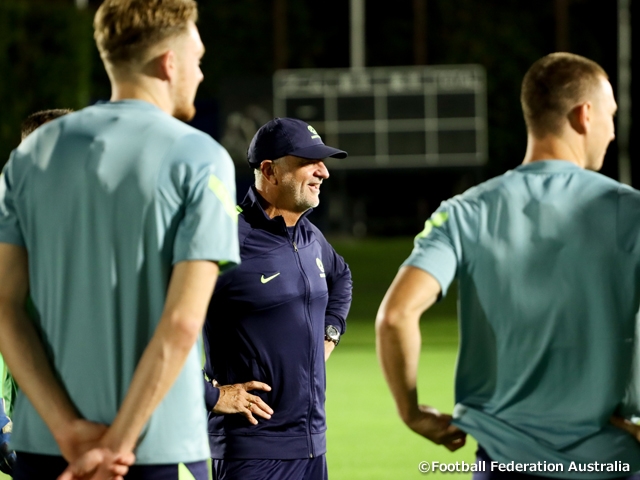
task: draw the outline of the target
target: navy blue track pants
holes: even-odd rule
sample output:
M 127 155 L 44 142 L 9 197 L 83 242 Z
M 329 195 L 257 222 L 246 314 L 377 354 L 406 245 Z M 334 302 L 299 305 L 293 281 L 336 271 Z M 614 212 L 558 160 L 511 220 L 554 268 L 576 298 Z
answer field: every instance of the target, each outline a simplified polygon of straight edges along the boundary
M 212 460 L 213 480 L 328 480 L 328 474 L 325 454 L 311 459 L 277 460 L 254 459 L 250 460 Z
M 21 452 L 17 452 L 17 461 L 13 471 L 13 480 L 55 480 L 66 468 L 68 464 L 61 456 L 44 455 Z M 182 480 L 179 475 L 179 465 L 175 464 L 168 465 L 134 465 L 129 469 L 129 473 L 125 476 L 125 480 Z M 186 463 L 185 465 L 195 480 L 209 480 L 207 461 L 202 462 Z

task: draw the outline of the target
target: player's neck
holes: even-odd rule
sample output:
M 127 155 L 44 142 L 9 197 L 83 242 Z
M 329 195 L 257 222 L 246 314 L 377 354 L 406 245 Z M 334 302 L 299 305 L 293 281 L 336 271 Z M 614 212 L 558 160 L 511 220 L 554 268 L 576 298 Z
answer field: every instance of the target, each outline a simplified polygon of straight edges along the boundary
M 553 135 L 548 135 L 539 139 L 530 133 L 528 135 L 527 150 L 522 164 L 526 164 L 538 161 L 549 160 L 561 160 L 568 161 L 575 164 L 581 168 L 585 168 L 585 153 L 581 142 L 576 139 L 569 139 Z
M 145 101 L 154 105 L 170 115 L 173 115 L 174 109 L 174 104 L 166 88 L 162 85 L 158 85 L 156 81 L 146 81 L 122 80 L 117 82 L 112 82 L 112 93 L 111 100 L 112 102 L 131 99 Z

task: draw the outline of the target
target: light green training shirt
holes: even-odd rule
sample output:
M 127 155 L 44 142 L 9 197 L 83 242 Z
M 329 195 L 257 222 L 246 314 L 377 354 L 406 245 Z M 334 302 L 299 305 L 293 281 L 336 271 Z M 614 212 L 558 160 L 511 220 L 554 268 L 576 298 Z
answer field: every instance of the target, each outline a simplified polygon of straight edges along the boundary
M 550 160 L 523 165 L 445 202 L 426 223 L 425 230 L 416 238 L 414 251 L 405 264 L 423 269 L 439 280 L 444 296 L 455 276 L 459 281 L 460 346 L 455 382 L 454 424 L 474 436 L 494 460 L 502 462 L 559 462 L 564 472 L 539 474 L 564 478 L 575 476 L 568 471 L 572 461 L 580 463 L 621 461 L 630 464 L 631 471 L 640 470 L 640 445 L 631 436 L 609 424 L 609 419 L 621 402 L 630 384 L 636 313 L 640 302 L 640 192 L 593 172 L 584 170 L 565 161 Z M 608 472 L 590 473 L 589 478 L 612 478 L 625 474 Z
M 239 263 L 235 201 L 234 167 L 226 151 L 209 136 L 177 120 L 145 101 L 128 100 L 89 107 L 39 127 L 12 154 L 0 183 L 0 241 L 26 247 L 29 255 L 30 294 L 40 317 L 36 321 L 53 364 L 76 407 L 87 420 L 111 424 L 127 392 L 133 373 L 161 317 L 173 264 L 186 260 L 205 260 Z M 138 464 L 165 464 L 200 461 L 209 457 L 200 356 L 195 346 L 176 382 L 152 416 L 142 434 L 136 452 Z M 19 393 L 14 413 L 13 447 L 18 451 L 57 455 L 61 454 L 46 426 L 25 396 Z

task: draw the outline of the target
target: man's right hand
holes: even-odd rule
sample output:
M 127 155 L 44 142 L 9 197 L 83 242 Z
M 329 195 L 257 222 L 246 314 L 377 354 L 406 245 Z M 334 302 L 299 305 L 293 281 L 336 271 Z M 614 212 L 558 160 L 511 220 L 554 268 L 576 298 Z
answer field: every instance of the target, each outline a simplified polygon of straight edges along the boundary
M 69 465 L 57 480 L 124 480 L 124 477 L 128 472 L 129 467 L 135 462 L 135 455 L 132 453 L 127 453 L 117 454 L 106 448 L 95 448 L 90 450 Z
M 68 427 L 57 434 L 56 440 L 65 459 L 69 462 L 69 466 L 59 478 L 65 480 L 87 480 L 110 479 L 121 480 L 135 460 L 133 453 L 116 453 L 104 447 L 103 443 L 108 429 L 107 425 L 92 422 L 82 419 L 76 419 L 69 423 Z
M 613 425 L 626 431 L 631 435 L 638 441 L 640 442 L 640 425 L 634 423 L 629 420 L 622 417 L 616 416 L 612 416 L 610 421 Z
M 67 427 L 56 432 L 55 439 L 61 451 L 63 457 L 70 463 L 76 460 L 88 451 L 99 446 L 100 442 L 108 430 L 108 425 L 101 424 L 78 418 L 70 422 Z
M 218 401 L 212 411 L 217 414 L 234 414 L 239 413 L 246 417 L 252 425 L 257 425 L 258 422 L 253 415 L 261 417 L 265 419 L 270 419 L 273 411 L 260 397 L 250 394 L 250 391 L 255 390 L 270 391 L 271 387 L 264 383 L 256 381 L 252 381 L 241 384 L 225 385 L 213 385 L 220 389 L 220 395 Z
M 465 445 L 466 441 L 466 433 L 451 424 L 452 419 L 451 415 L 441 413 L 437 410 L 431 407 L 424 405 L 418 405 L 418 409 L 412 416 L 404 421 L 413 431 L 439 445 L 443 445 L 451 451 L 455 451 Z

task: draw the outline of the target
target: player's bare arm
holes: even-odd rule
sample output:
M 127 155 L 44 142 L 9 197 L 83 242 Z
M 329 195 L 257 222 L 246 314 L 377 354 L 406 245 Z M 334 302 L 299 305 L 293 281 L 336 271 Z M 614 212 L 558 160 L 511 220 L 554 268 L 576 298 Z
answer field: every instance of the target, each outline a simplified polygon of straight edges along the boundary
M 96 446 L 107 430 L 107 426 L 83 420 L 73 406 L 66 392 L 55 377 L 39 336 L 25 309 L 29 286 L 27 252 L 23 247 L 0 243 L 0 328 L 3 333 L 0 337 L 0 348 L 8 365 L 24 392 L 50 429 L 65 459 L 72 462 L 90 449 Z
M 217 277 L 219 269 L 216 263 L 205 261 L 185 261 L 177 264 L 174 268 L 169 286 L 165 308 L 159 324 L 138 365 L 128 392 L 115 420 L 105 438 L 105 445 L 112 447 L 116 451 L 132 451 L 144 425 L 177 378 L 191 349 L 195 343 L 201 331 L 206 311 Z
M 184 261 L 175 265 L 170 282 L 164 311 L 158 326 L 137 367 L 129 389 L 121 407 L 114 421 L 100 442 L 99 448 L 91 451 L 66 470 L 64 479 L 81 478 L 100 468 L 102 462 L 109 458 L 104 452 L 113 452 L 119 455 L 125 455 L 133 451 L 141 431 L 153 412 L 169 390 L 179 375 L 190 351 L 196 341 L 204 323 L 205 312 L 215 284 L 219 270 L 216 263 L 205 261 Z M 70 471 L 76 474 L 69 476 Z
M 414 267 L 406 266 L 401 269 L 384 297 L 376 318 L 377 351 L 384 375 L 393 395 L 399 414 L 406 425 L 414 431 L 437 444 L 441 444 L 453 452 L 465 444 L 465 433 L 451 424 L 451 416 L 441 413 L 430 407 L 418 404 L 417 383 L 417 373 L 421 342 L 419 323 L 421 314 L 435 303 L 441 291 L 440 285 L 429 273 Z
M 73 406 L 65 390 L 56 379 L 41 341 L 25 309 L 29 287 L 28 268 L 28 257 L 25 249 L 18 246 L 0 243 L 0 324 L 3 334 L 0 338 L 0 347 L 8 365 L 21 387 L 52 433 L 65 459 L 71 462 L 78 460 L 86 452 L 98 446 L 107 430 L 107 426 L 87 421 L 81 418 Z M 102 459 L 102 478 L 121 479 L 135 459 L 132 455 L 113 455 Z

